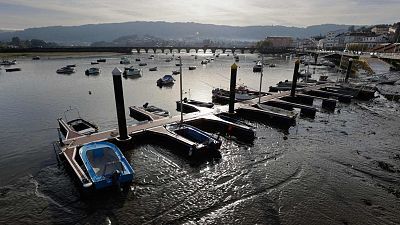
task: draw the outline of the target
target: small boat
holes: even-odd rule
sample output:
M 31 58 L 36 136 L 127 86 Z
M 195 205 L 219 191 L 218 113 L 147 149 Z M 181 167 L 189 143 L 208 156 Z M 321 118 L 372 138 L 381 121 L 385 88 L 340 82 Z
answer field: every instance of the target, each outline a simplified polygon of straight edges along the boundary
M 153 105 L 148 105 L 150 104 L 146 102 L 143 106 L 142 108 L 146 111 L 156 115 L 158 116 L 167 117 L 170 115 L 169 111 L 163 109 L 155 106 Z
M 171 62 L 171 59 L 169 58 L 164 61 L 166 62 Z
M 147 63 L 139 63 L 139 66 L 147 66 Z
M 91 65 L 96 65 L 100 63 L 97 62 L 91 62 Z
M 312 73 L 304 69 L 302 69 L 298 74 L 298 78 L 304 78 L 308 77 L 306 78 L 311 78 L 312 74 Z
M 57 70 L 56 73 L 61 74 L 71 74 L 75 72 L 75 69 L 73 67 L 69 67 L 65 66 L 67 67 L 63 67 Z
M 176 134 L 189 140 L 195 143 L 195 146 L 189 149 L 188 153 L 189 157 L 208 156 L 211 154 L 216 153 L 221 146 L 223 142 L 217 139 L 205 132 L 195 127 L 189 125 L 187 124 L 179 123 L 177 124 L 169 124 L 164 127 L 170 132 Z
M 133 179 L 134 173 L 133 169 L 124 156 L 119 148 L 115 145 L 111 143 L 107 142 L 94 142 L 83 145 L 79 150 L 79 155 L 90 178 L 90 181 L 83 186 L 86 188 L 90 187 L 93 185 L 96 190 L 104 189 L 105 188 L 114 186 L 118 187 L 127 185 L 131 183 Z
M 85 71 L 85 75 L 99 75 L 100 73 L 100 69 L 98 68 L 93 68 L 95 67 L 91 68 L 90 68 Z
M 198 67 L 195 66 L 189 66 L 189 70 L 194 70 Z
M 208 63 L 208 61 L 206 60 L 202 60 L 201 63 L 203 65 L 207 65 Z
M 142 75 L 142 71 L 141 69 L 137 69 L 133 67 L 127 67 L 129 68 L 125 68 L 123 74 L 125 76 L 132 76 L 141 77 Z
M 59 125 L 60 130 L 59 128 L 60 133 L 64 138 L 65 140 L 91 134 L 96 133 L 98 132 L 98 128 L 95 124 L 85 120 L 80 117 L 79 110 L 76 108 L 70 108 L 64 112 L 64 115 L 65 121 L 61 118 L 57 119 Z M 78 116 L 71 120 L 68 120 L 67 117 L 68 113 L 72 113 L 74 110 L 78 114 L 76 115 Z
M 258 97 L 258 91 L 256 94 L 255 92 L 253 93 L 246 88 L 248 87 L 243 86 L 239 86 L 236 90 L 235 97 L 235 101 L 239 102 L 242 101 L 250 100 L 255 98 Z M 230 91 L 218 88 L 212 90 L 212 97 L 213 101 L 220 102 L 225 102 L 229 101 Z
M 40 57 L 39 56 L 35 56 L 31 59 L 34 60 L 40 60 Z
M 0 65 L 7 66 L 16 65 L 16 60 L 11 61 L 7 60 L 4 60 L 0 62 Z
M 263 65 L 262 64 L 259 60 L 253 68 L 253 72 L 261 72 L 263 68 Z
M 172 74 L 175 75 L 179 75 L 180 73 L 180 71 L 176 70 L 172 71 Z
M 120 64 L 126 64 L 124 65 L 129 64 L 131 63 L 129 59 L 125 57 L 121 58 Z
M 153 68 L 149 68 L 149 71 L 157 71 L 159 69 L 156 67 L 151 67 Z
M 133 118 L 138 121 L 153 121 L 167 117 L 170 115 L 169 111 L 163 109 L 152 105 L 150 105 L 146 103 L 142 106 L 129 106 L 130 116 Z
M 174 65 L 178 66 L 182 66 L 184 64 L 177 63 Z
M 106 62 L 106 59 L 102 58 L 100 59 L 98 59 L 97 62 Z
M 277 66 L 275 65 L 277 64 L 273 64 L 273 63 L 268 66 L 272 68 Z
M 12 72 L 21 71 L 21 68 L 8 68 L 10 69 L 5 69 L 6 72 Z
M 76 67 L 76 64 L 69 64 L 71 65 L 68 65 L 65 67 L 74 68 Z
M 157 80 L 157 85 L 160 86 L 164 86 L 173 85 L 175 80 L 172 76 L 173 75 L 164 75 L 163 77 Z
M 141 59 L 140 58 L 136 58 L 135 61 L 141 61 Z
M 210 102 L 205 102 L 193 100 L 185 98 L 183 100 L 184 104 L 185 103 L 196 106 L 201 107 L 210 108 L 214 107 L 214 103 Z M 177 101 L 177 106 L 180 106 L 180 101 Z

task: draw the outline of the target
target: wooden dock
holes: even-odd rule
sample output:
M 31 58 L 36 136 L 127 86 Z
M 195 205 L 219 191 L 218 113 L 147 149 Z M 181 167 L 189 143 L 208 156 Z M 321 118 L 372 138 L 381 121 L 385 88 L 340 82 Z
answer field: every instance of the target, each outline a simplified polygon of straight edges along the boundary
M 278 93 L 270 93 L 260 98 L 260 104 L 269 105 L 264 109 L 260 107 L 258 98 L 246 101 L 235 103 L 235 111 L 239 116 L 244 117 L 252 115 L 256 116 L 261 120 L 272 120 L 279 119 L 290 126 L 295 125 L 296 115 L 289 113 L 284 113 L 286 110 L 271 110 L 268 107 L 277 107 L 290 110 L 294 108 L 300 109 L 300 113 L 310 117 L 314 117 L 318 109 L 313 106 L 313 99 L 317 98 L 323 101 L 323 105 L 328 105 L 331 110 L 335 108 L 337 100 L 345 102 L 351 101 L 352 96 L 332 92 L 322 91 L 327 88 L 335 85 L 333 84 L 323 84 L 314 86 L 304 87 L 301 91 L 297 91 L 296 96 L 291 96 L 290 91 L 285 91 Z M 221 134 L 225 134 L 248 140 L 255 137 L 255 133 L 254 129 L 245 125 L 225 120 L 216 116 L 223 114 L 228 114 L 228 105 L 216 106 L 212 109 L 199 107 L 194 107 L 197 111 L 183 115 L 185 123 L 198 127 L 205 130 L 215 131 Z M 66 158 L 69 164 L 80 181 L 84 184 L 88 177 L 82 169 L 76 156 L 80 147 L 88 143 L 102 141 L 109 141 L 114 143 L 118 143 L 116 138 L 119 134 L 118 129 L 114 129 L 88 135 L 77 135 L 73 133 L 60 143 L 60 154 Z M 133 139 L 124 142 L 135 142 L 135 138 L 139 136 L 147 135 L 158 137 L 169 140 L 183 147 L 191 148 L 196 144 L 191 141 L 167 130 L 166 125 L 180 122 L 180 116 L 166 117 L 154 117 L 149 114 L 149 121 L 139 123 L 134 125 L 127 126 L 127 130 L 128 136 Z

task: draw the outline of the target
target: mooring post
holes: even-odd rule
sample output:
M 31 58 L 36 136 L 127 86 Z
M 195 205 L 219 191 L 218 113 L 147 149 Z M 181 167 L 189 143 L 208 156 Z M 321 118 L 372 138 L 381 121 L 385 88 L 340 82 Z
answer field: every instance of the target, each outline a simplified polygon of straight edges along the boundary
M 237 70 L 238 66 L 234 63 L 231 67 L 231 73 L 230 86 L 230 90 L 229 107 L 229 113 L 233 114 L 234 112 L 234 106 L 235 100 L 236 88 Z
M 113 77 L 113 81 L 115 98 L 117 114 L 118 123 L 119 131 L 119 135 L 118 140 L 128 140 L 129 138 L 127 134 L 127 129 L 125 111 L 124 100 L 123 93 L 122 80 L 121 76 L 122 72 L 119 68 L 116 67 L 112 72 Z
M 350 58 L 348 64 L 347 72 L 346 75 L 345 79 L 345 83 L 347 83 L 351 73 L 352 68 L 353 60 L 354 59 Z
M 299 68 L 300 62 L 299 60 L 296 60 L 295 65 L 292 81 L 291 97 L 295 97 L 295 93 L 297 84 L 297 80 Z

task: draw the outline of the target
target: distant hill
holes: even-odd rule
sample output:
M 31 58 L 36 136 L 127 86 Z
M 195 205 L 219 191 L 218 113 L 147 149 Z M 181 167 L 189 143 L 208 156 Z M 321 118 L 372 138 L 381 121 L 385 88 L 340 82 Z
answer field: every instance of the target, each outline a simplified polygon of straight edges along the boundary
M 34 28 L 29 28 L 21 31 L 5 32 L 0 32 L 0 40 L 9 40 L 16 35 L 22 39 L 41 39 L 49 42 L 66 43 L 85 43 L 89 44 L 93 42 L 104 41 L 112 41 L 122 36 L 137 35 L 142 36 L 149 35 L 167 40 L 168 39 L 193 38 L 227 40 L 242 40 L 251 41 L 263 39 L 267 36 L 289 36 L 303 38 L 327 33 L 329 31 L 343 29 L 347 29 L 350 25 L 341 25 L 329 24 L 310 26 L 305 28 L 280 26 L 248 26 L 244 27 L 206 24 L 192 23 L 147 22 L 127 22 L 123 23 L 95 24 L 90 24 L 78 26 L 57 26 Z

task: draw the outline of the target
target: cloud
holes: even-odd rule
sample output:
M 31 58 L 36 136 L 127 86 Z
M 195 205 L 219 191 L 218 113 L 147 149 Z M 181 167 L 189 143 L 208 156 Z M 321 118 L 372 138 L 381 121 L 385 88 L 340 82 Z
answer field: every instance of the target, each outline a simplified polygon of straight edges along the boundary
M 2 17 L 0 28 L 22 28 L 55 25 L 79 25 L 89 23 L 106 23 L 132 21 L 149 21 L 192 22 L 232 25 L 246 26 L 251 25 L 282 25 L 305 26 L 324 23 L 357 24 L 393 23 L 399 20 L 398 11 L 400 4 L 400 0 L 337 0 L 329 2 L 325 0 L 309 0 L 305 1 L 291 0 L 280 1 L 274 0 L 232 0 L 228 1 L 206 0 L 197 1 L 191 0 L 121 0 L 117 1 L 99 0 L 43 0 L 39 1 L 31 0 L 0 0 L 0 13 Z

